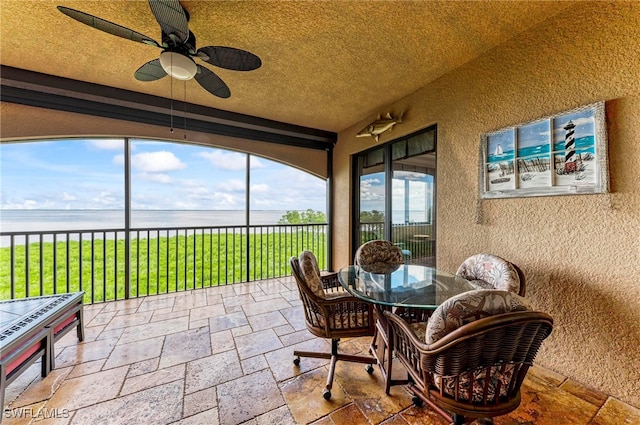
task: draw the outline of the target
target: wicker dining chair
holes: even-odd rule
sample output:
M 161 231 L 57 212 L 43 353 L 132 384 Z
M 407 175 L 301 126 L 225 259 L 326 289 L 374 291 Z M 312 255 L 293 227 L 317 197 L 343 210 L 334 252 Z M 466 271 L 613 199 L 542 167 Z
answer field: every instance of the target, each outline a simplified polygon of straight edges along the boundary
M 390 311 L 384 313 L 390 325 L 390 342 L 396 356 L 407 369 L 414 403 L 419 406 L 424 402 L 445 418 L 457 425 L 469 422 L 477 418 L 491 418 L 509 413 L 519 406 L 521 399 L 520 388 L 542 342 L 552 331 L 553 319 L 546 313 L 531 310 L 524 298 L 510 291 L 481 289 L 467 292 L 451 298 L 436 309 L 430 318 L 425 334 L 416 334 L 414 328 L 399 316 Z
M 514 292 L 521 296 L 525 296 L 525 282 L 524 275 L 518 266 L 496 255 L 485 253 L 481 253 L 470 256 L 460 264 L 456 274 L 463 277 L 471 282 L 480 289 L 500 289 Z
M 323 391 L 323 396 L 326 400 L 330 399 L 335 370 L 337 361 L 347 361 L 367 364 L 366 371 L 373 374 L 373 364 L 377 363 L 374 357 L 343 354 L 338 352 L 339 338 L 373 336 L 375 324 L 372 304 L 363 301 L 342 290 L 334 275 L 321 275 L 315 255 L 310 251 L 303 251 L 299 257 L 291 257 L 290 262 L 291 269 L 297 285 L 304 310 L 307 329 L 315 336 L 331 339 L 331 353 L 294 350 L 294 365 L 300 365 L 300 357 L 331 359 L 326 386 Z
M 391 242 L 384 240 L 371 240 L 361 245 L 356 251 L 354 258 L 354 265 L 361 267 L 363 270 L 374 273 L 385 273 L 396 268 L 404 263 L 404 257 L 401 249 L 396 245 Z

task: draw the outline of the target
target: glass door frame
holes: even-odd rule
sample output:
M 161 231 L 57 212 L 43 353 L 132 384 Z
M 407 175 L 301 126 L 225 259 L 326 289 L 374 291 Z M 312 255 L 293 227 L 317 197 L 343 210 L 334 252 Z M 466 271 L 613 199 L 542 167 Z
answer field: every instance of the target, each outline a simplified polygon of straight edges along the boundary
M 360 200 L 360 185 L 361 171 L 359 162 L 363 155 L 381 148 L 383 149 L 385 182 L 384 180 L 384 206 L 385 206 L 383 227 L 384 229 L 384 235 L 380 235 L 385 239 L 391 241 L 393 236 L 392 202 L 393 169 L 392 148 L 393 144 L 404 139 L 409 139 L 414 136 L 431 131 L 434 131 L 434 145 L 432 150 L 426 151 L 422 154 L 434 153 L 437 158 L 437 124 L 433 125 L 410 134 L 370 148 L 366 150 L 356 153 L 351 156 L 351 177 L 352 185 L 351 196 L 352 200 L 351 219 L 351 258 L 353 258 L 358 247 L 360 246 L 361 236 L 360 227 L 361 229 L 360 216 L 361 209 Z M 437 217 L 437 173 L 433 174 L 433 201 L 432 206 L 433 240 L 437 241 L 436 229 Z M 435 245 L 432 250 L 435 256 Z

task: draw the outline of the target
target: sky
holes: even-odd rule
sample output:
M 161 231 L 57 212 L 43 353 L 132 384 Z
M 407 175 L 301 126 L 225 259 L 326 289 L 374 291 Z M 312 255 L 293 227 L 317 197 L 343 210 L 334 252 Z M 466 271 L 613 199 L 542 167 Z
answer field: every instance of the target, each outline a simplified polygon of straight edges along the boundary
M 587 136 L 592 136 L 595 132 L 595 117 L 593 109 L 585 109 L 572 113 L 566 114 L 553 120 L 554 122 L 554 140 L 557 141 L 564 140 L 566 131 L 563 127 L 570 121 L 576 126 L 574 130 L 576 139 Z
M 0 144 L 0 209 L 124 209 L 124 139 L 74 139 Z M 159 141 L 131 140 L 131 178 L 132 208 L 143 210 L 243 210 L 246 196 L 246 154 L 222 149 Z M 320 211 L 326 210 L 326 181 L 288 165 L 251 155 L 251 210 L 305 210 L 309 208 Z
M 590 109 L 584 109 L 577 111 L 568 113 L 553 119 L 553 132 L 554 142 L 564 141 L 565 137 L 566 131 L 563 127 L 571 120 L 575 126 L 575 138 L 593 135 L 595 130 L 595 120 L 594 111 Z M 519 149 L 550 143 L 550 123 L 548 119 L 545 119 L 517 127 L 518 145 Z M 512 150 L 514 143 L 514 134 L 513 129 L 506 129 L 506 130 L 490 134 L 488 142 L 488 151 L 490 154 L 494 152 L 498 144 L 501 144 L 504 152 Z

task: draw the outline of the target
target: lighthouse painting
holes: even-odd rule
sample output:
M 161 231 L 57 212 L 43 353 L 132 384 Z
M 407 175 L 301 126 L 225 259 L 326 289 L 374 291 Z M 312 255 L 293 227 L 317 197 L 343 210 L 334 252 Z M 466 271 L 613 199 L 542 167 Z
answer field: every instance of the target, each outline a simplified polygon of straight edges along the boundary
M 608 193 L 608 179 L 607 140 L 604 102 L 598 102 L 558 114 L 481 135 L 481 198 L 493 198 L 600 193 Z
M 587 109 L 555 117 L 553 121 L 554 129 L 553 128 L 554 139 L 553 150 L 555 177 L 555 186 L 578 186 L 593 185 L 596 181 L 596 164 L 595 121 L 594 110 Z

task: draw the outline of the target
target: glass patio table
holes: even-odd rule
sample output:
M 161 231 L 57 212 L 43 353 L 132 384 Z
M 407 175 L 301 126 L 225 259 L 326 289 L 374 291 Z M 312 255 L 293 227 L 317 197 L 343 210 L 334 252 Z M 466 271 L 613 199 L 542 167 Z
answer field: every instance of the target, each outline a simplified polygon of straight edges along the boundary
M 451 297 L 477 288 L 464 278 L 430 267 L 405 264 L 386 270 L 382 273 L 375 273 L 353 265 L 342 268 L 338 273 L 339 282 L 350 294 L 375 305 L 376 323 L 376 333 L 373 338 L 370 349 L 372 355 L 376 358 L 385 382 L 385 390 L 388 395 L 391 386 L 407 383 L 406 376 L 400 379 L 392 378 L 393 349 L 390 345 L 388 325 L 383 313 L 384 310 L 391 310 L 401 315 L 409 322 L 425 321 L 438 306 Z

